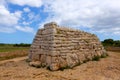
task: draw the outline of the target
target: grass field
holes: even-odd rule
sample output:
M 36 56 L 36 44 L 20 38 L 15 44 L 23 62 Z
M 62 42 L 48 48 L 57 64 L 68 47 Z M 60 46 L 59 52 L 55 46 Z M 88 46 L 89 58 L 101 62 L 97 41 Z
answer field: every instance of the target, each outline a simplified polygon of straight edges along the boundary
M 21 50 L 28 50 L 30 48 L 28 47 L 0 47 L 0 52 L 9 52 Z
M 0 46 L 0 61 L 3 60 L 10 59 L 18 57 L 27 56 L 29 51 L 29 48 L 31 47 L 15 47 L 12 45 L 7 45 L 3 46 Z M 105 48 L 107 51 L 120 52 L 120 47 L 105 47 Z
M 120 47 L 106 47 L 104 48 L 108 51 L 116 52 L 120 52 Z
M 2 60 L 11 59 L 17 57 L 27 56 L 28 55 L 29 47 L 20 47 L 6 46 L 0 46 L 0 62 Z

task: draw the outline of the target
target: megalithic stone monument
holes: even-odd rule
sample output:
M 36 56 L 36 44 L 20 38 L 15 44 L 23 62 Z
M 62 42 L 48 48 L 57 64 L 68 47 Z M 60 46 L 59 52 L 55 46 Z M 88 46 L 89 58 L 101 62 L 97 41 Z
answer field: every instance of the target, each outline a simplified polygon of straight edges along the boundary
M 38 30 L 38 31 L 34 39 L 30 49 L 29 56 L 30 63 L 29 64 L 36 67 L 46 67 L 50 69 L 51 70 L 58 70 L 62 68 L 72 68 L 77 65 L 85 62 L 86 61 L 92 60 L 94 57 L 99 56 L 106 55 L 106 52 L 104 48 L 99 40 L 96 35 L 82 31 L 58 26 L 55 22 L 51 22 L 44 25 L 44 28 Z

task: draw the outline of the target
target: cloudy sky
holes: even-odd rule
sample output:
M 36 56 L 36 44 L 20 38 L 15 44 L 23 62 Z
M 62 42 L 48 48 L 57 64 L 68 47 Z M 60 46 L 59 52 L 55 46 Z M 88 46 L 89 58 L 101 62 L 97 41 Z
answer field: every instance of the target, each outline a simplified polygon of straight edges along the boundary
M 35 35 L 37 30 L 40 28 L 42 28 L 43 24 L 46 23 L 53 21 L 57 22 L 59 25 L 71 27 L 73 28 L 82 30 L 96 34 L 100 39 L 101 40 L 103 40 L 107 38 L 112 38 L 116 40 L 120 40 L 120 0 L 0 0 L 0 43 L 31 43 Z

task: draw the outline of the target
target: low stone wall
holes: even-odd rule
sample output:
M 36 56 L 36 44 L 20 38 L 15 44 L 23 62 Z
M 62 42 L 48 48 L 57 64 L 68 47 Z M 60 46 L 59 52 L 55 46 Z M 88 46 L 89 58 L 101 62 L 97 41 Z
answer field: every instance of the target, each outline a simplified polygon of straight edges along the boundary
M 31 46 L 31 47 L 29 55 L 30 65 L 32 65 L 38 67 L 46 67 L 50 69 L 51 70 L 58 70 L 62 68 L 73 68 L 75 66 L 85 62 L 93 59 L 93 58 L 97 56 L 106 55 L 106 53 L 104 49 L 96 35 L 92 34 L 82 31 L 70 29 L 69 28 L 59 27 L 57 24 L 52 22 L 52 23 L 45 24 L 43 29 L 39 29 L 36 36 L 35 37 Z

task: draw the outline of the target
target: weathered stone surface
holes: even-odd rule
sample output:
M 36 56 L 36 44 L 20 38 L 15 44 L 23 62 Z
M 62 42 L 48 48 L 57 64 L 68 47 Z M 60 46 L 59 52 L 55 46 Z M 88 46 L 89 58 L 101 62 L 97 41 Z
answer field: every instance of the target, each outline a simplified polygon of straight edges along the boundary
M 51 60 L 52 57 L 51 56 L 47 56 L 46 59 L 47 66 L 48 66 L 52 63 Z
M 66 56 L 62 56 L 60 57 L 59 58 L 59 65 L 61 68 L 65 68 L 68 64 L 67 63 L 67 59 L 66 61 L 67 57 Z
M 43 29 L 39 29 L 34 39 L 30 49 L 29 55 L 30 65 L 36 66 L 36 67 L 41 65 L 41 66 L 45 67 L 49 67 L 52 70 L 58 70 L 62 68 L 68 67 L 71 68 L 77 65 L 86 61 L 92 60 L 95 56 L 107 55 L 106 54 L 106 50 L 105 52 L 104 48 L 99 40 L 96 35 L 88 33 L 83 31 L 75 30 L 63 27 L 57 27 L 59 26 L 55 23 L 53 22 L 51 23 L 45 24 Z
M 78 56 L 75 54 L 70 54 L 68 55 L 67 56 L 67 63 L 70 68 L 71 68 L 78 64 L 79 62 Z
M 40 60 L 42 63 L 46 63 L 46 55 L 44 54 L 40 56 Z
M 32 66 L 37 67 L 41 67 L 41 62 L 39 61 L 32 61 L 34 62 L 30 62 L 29 65 Z
M 58 63 L 52 63 L 50 66 L 50 70 L 56 71 L 57 70 L 60 68 Z

